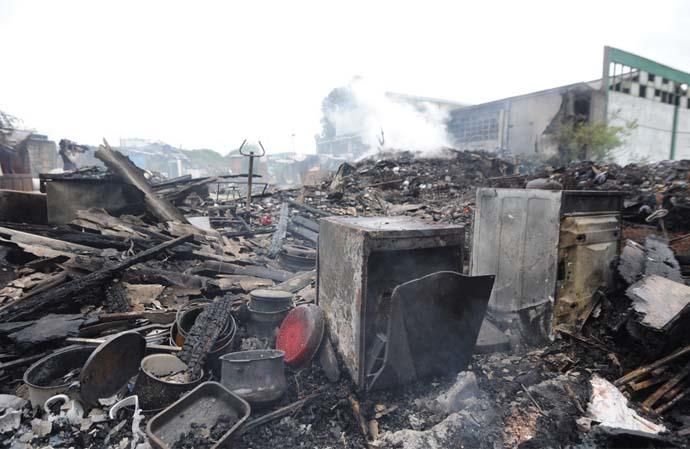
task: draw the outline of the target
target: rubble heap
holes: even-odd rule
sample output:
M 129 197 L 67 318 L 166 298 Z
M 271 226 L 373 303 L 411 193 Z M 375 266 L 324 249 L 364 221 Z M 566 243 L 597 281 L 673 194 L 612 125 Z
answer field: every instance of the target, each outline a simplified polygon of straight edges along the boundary
M 477 187 L 522 187 L 532 178 L 548 176 L 568 188 L 628 191 L 628 218 L 665 207 L 664 227 L 644 227 L 646 235 L 685 231 L 687 162 L 622 167 L 584 163 L 526 174 L 524 165 L 491 154 L 447 150 L 438 157 L 420 158 L 411 153 L 397 153 L 342 166 L 332 177 L 315 186 L 279 191 L 270 188 L 254 193 L 250 207 L 246 207 L 246 178 L 149 180 L 124 157 L 104 146 L 99 152 L 109 171 L 66 174 L 78 183 L 82 176 L 126 184 L 136 191 L 137 209 L 108 210 L 108 206 L 75 210 L 71 221 L 59 224 L 0 222 L 1 263 L 0 314 L 0 448 L 155 448 L 217 447 L 227 444 L 237 448 L 290 447 L 386 448 L 465 447 L 682 447 L 690 434 L 687 332 L 678 331 L 687 321 L 685 266 L 679 240 L 625 243 L 617 288 L 602 293 L 579 329 L 554 329 L 554 339 L 532 347 L 516 341 L 479 345 L 464 371 L 431 376 L 400 388 L 361 392 L 343 369 L 342 355 L 315 299 L 320 221 L 327 216 L 409 216 L 433 222 L 471 225 Z M 674 307 L 670 312 L 656 285 L 666 285 Z
M 542 169 L 539 176 L 549 176 L 560 181 L 565 189 L 613 190 L 626 192 L 626 203 L 625 218 L 632 221 L 642 223 L 657 209 L 662 208 L 669 212 L 664 218 L 666 229 L 677 231 L 687 230 L 690 217 L 690 160 L 679 160 L 677 161 L 664 161 L 652 164 L 631 164 L 624 166 L 613 164 L 597 164 L 590 161 L 573 163 L 557 169 Z

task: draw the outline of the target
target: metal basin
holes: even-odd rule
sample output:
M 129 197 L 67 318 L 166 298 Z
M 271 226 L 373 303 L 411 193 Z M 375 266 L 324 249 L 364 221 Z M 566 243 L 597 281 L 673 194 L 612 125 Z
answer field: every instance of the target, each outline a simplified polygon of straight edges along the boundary
M 183 434 L 189 433 L 193 427 L 203 426 L 213 433 L 214 426 L 222 419 L 229 419 L 228 430 L 224 432 L 209 449 L 228 448 L 234 432 L 240 427 L 249 416 L 251 411 L 248 403 L 216 382 L 204 382 L 164 410 L 152 418 L 147 425 L 146 432 L 149 437 L 151 445 L 157 449 L 171 449 Z
M 236 352 L 224 355 L 220 359 L 222 363 L 221 378 L 221 383 L 230 390 L 250 403 L 257 406 L 267 405 L 277 400 L 285 393 L 287 386 L 284 370 L 284 352 L 277 350 L 254 350 Z
M 60 378 L 71 371 L 82 367 L 96 348 L 90 347 L 79 346 L 66 349 L 60 352 L 54 353 L 39 360 L 28 368 L 25 372 L 23 378 L 24 383 L 28 386 L 29 393 L 29 397 L 32 407 L 43 407 L 46 400 L 55 395 L 68 392 L 67 391 L 71 383 L 67 383 L 56 385 L 50 385 L 56 379 Z M 74 393 L 79 393 L 75 388 Z
M 144 358 L 141 363 L 139 373 L 135 384 L 134 391 L 139 397 L 141 408 L 145 411 L 157 411 L 162 409 L 178 399 L 183 394 L 198 385 L 202 380 L 204 376 L 203 371 L 198 378 L 186 383 L 172 382 L 161 379 L 163 377 L 185 370 L 188 366 L 177 357 L 171 354 L 153 354 Z

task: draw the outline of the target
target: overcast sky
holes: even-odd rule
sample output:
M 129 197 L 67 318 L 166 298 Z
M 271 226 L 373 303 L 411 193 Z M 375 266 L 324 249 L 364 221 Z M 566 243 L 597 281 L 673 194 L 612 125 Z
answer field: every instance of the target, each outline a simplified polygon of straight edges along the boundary
M 611 45 L 690 72 L 690 1 L 480 1 L 414 2 L 392 1 L 192 1 L 0 0 L 0 40 L 3 49 L 0 65 L 0 109 L 23 119 L 26 125 L 55 139 L 66 138 L 95 145 L 104 137 L 116 144 L 122 136 L 155 139 L 186 148 L 212 148 L 224 153 L 238 146 L 244 137 L 261 139 L 269 151 L 291 151 L 294 139 L 297 152 L 313 152 L 314 134 L 319 132 L 320 102 L 330 89 L 347 83 L 354 75 L 362 75 L 391 91 L 475 103 L 600 77 L 603 45 Z

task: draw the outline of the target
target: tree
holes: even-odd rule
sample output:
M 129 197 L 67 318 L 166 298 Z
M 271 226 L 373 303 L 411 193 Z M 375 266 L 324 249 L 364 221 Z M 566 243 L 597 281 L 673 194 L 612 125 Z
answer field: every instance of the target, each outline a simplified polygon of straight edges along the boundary
M 556 135 L 558 140 L 561 162 L 565 163 L 571 161 L 589 159 L 595 161 L 605 161 L 610 159 L 611 151 L 623 144 L 625 139 L 637 125 L 634 121 L 626 122 L 624 126 L 614 126 L 601 122 L 591 122 L 569 121 L 560 125 Z

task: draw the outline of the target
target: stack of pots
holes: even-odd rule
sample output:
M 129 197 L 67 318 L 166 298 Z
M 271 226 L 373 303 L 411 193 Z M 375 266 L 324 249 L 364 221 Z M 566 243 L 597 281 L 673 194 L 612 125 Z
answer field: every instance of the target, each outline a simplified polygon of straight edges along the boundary
M 250 301 L 248 305 L 250 316 L 249 331 L 254 335 L 258 337 L 270 338 L 274 337 L 276 330 L 293 306 L 293 295 L 291 292 L 276 290 L 259 289 L 250 292 Z
M 143 359 L 140 365 L 140 370 L 135 384 L 134 391 L 139 397 L 140 404 L 144 411 L 159 411 L 176 401 L 181 395 L 200 384 L 204 375 L 203 370 L 198 377 L 187 382 L 172 382 L 164 380 L 164 376 L 184 371 L 188 368 L 179 358 L 171 354 L 151 354 Z
M 207 367 L 214 375 L 219 376 L 221 367 L 219 357 L 232 351 L 234 339 L 237 328 L 234 317 L 231 314 L 228 322 L 221 332 L 220 337 L 209 353 L 207 359 Z M 203 310 L 205 306 L 199 303 L 190 303 L 190 306 L 182 309 L 178 313 L 176 320 L 172 327 L 170 337 L 170 345 L 183 347 L 186 338 L 197 318 Z
M 28 386 L 29 398 L 33 407 L 37 407 L 42 408 L 47 399 L 55 395 L 60 394 L 67 393 L 70 388 L 70 382 L 59 384 L 54 384 L 55 380 L 60 378 L 75 369 L 82 368 L 96 348 L 94 347 L 76 346 L 59 351 L 41 359 L 28 368 L 25 372 L 23 377 L 24 383 Z M 70 394 L 72 398 L 78 399 L 78 392 L 75 388 Z

